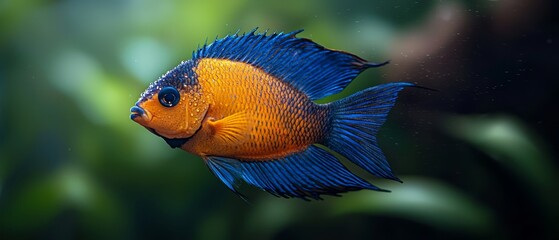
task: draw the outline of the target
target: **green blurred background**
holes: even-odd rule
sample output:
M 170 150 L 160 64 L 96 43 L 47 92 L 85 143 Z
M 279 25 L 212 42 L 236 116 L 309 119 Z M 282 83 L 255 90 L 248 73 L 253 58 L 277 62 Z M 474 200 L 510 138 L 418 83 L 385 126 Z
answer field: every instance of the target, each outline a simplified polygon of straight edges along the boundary
M 507 0 L 437 1 L 301 1 L 297 0 L 271 1 L 156 1 L 0 0 L 0 239 L 385 239 L 480 239 L 549 239 L 557 236 L 559 223 L 557 145 L 559 138 L 557 127 L 558 84 L 554 77 L 557 61 L 557 22 L 553 16 L 557 4 L 552 1 Z M 440 91 L 434 92 L 417 89 L 405 90 L 378 137 L 395 173 L 405 181 L 401 184 L 364 176 L 380 187 L 390 189 L 391 193 L 361 191 L 313 202 L 279 199 L 247 186 L 248 204 L 233 194 L 210 173 L 199 158 L 179 150 L 172 150 L 163 141 L 129 119 L 129 110 L 147 85 L 183 60 L 187 60 L 198 45 L 237 31 L 249 31 L 255 27 L 277 31 L 306 30 L 298 36 L 310 38 L 327 47 L 351 52 L 375 62 L 391 59 L 391 65 L 363 73 L 341 94 L 322 101 L 329 101 L 383 82 L 408 80 Z

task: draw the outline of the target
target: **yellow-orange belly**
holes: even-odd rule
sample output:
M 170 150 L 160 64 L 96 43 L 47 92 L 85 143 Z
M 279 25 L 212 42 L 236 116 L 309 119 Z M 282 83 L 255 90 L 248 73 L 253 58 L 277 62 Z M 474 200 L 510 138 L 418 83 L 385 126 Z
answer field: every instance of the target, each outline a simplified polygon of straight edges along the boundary
M 326 107 L 314 103 L 303 93 L 286 83 L 249 64 L 221 59 L 201 59 L 195 69 L 200 86 L 210 105 L 201 128 L 182 148 L 185 150 L 201 156 L 216 156 L 229 157 L 249 161 L 267 160 L 282 157 L 294 152 L 304 150 L 308 146 L 321 140 L 324 136 L 328 122 L 328 111 Z M 242 134 L 230 141 L 223 141 L 223 138 L 216 137 L 211 125 L 211 121 L 217 121 L 239 113 L 246 119 L 246 128 L 243 128 Z

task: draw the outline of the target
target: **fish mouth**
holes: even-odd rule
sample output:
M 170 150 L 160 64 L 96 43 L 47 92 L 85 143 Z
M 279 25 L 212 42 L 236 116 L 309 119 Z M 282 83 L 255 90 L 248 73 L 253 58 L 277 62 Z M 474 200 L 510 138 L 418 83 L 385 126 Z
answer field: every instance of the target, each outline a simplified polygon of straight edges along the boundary
M 172 148 L 179 148 L 189 140 L 191 138 L 168 138 L 158 133 L 154 128 L 148 127 L 146 126 L 145 122 L 150 120 L 151 119 L 151 115 L 142 108 L 136 105 L 132 107 L 131 106 L 130 113 L 131 111 L 130 118 L 130 119 L 144 126 L 147 130 L 156 135 L 164 139 L 167 144 Z
M 137 122 L 142 119 L 144 120 L 148 120 L 149 118 L 149 117 L 146 111 L 142 108 L 136 105 L 134 105 L 130 110 L 131 114 L 130 115 L 130 119 Z

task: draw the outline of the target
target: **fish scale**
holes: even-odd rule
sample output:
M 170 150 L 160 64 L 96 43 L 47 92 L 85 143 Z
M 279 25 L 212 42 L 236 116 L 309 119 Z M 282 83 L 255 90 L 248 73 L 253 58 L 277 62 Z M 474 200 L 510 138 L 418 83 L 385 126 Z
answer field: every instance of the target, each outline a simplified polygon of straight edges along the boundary
M 317 120 L 326 116 L 327 110 L 311 101 L 308 97 L 287 84 L 252 66 L 227 60 L 217 59 L 207 59 L 199 62 L 196 68 L 197 77 L 203 92 L 211 91 L 214 99 L 207 99 L 213 107 L 206 117 L 218 120 L 226 116 L 241 112 L 246 113 L 248 119 L 253 126 L 248 131 L 249 139 L 235 146 L 211 140 L 210 131 L 202 131 L 200 135 L 193 137 L 183 148 L 192 152 L 210 156 L 215 155 L 238 158 L 247 161 L 257 161 L 266 157 L 282 157 L 305 149 L 307 145 L 317 142 L 324 136 L 324 122 Z M 256 107 L 259 102 L 267 102 Z

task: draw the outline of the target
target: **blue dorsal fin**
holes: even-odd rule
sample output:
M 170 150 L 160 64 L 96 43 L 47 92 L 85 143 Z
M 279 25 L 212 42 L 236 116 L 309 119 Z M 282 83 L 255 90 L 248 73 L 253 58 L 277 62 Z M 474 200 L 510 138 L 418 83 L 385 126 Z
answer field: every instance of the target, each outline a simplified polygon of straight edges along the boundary
M 193 60 L 208 58 L 213 58 L 244 62 L 262 69 L 269 74 L 290 84 L 305 93 L 313 100 L 319 99 L 340 92 L 361 72 L 368 68 L 381 66 L 387 63 L 375 64 L 349 53 L 327 49 L 306 38 L 298 38 L 294 36 L 304 30 L 299 30 L 288 33 L 274 33 L 266 36 L 267 31 L 263 33 L 256 33 L 257 28 L 250 32 L 243 35 L 236 34 L 227 36 L 199 49 L 193 53 Z
M 349 191 L 364 189 L 368 189 L 380 191 L 385 191 L 369 183 L 353 174 L 332 155 L 325 150 L 315 146 L 311 145 L 306 151 L 294 154 L 284 158 L 265 161 L 260 161 L 246 162 L 228 158 L 220 157 L 209 157 L 206 161 L 212 172 L 232 190 L 237 194 L 236 182 L 241 179 L 249 184 L 262 189 L 278 197 L 292 198 L 293 197 L 305 199 L 321 199 L 320 195 L 333 195 L 337 196 L 341 193 Z

